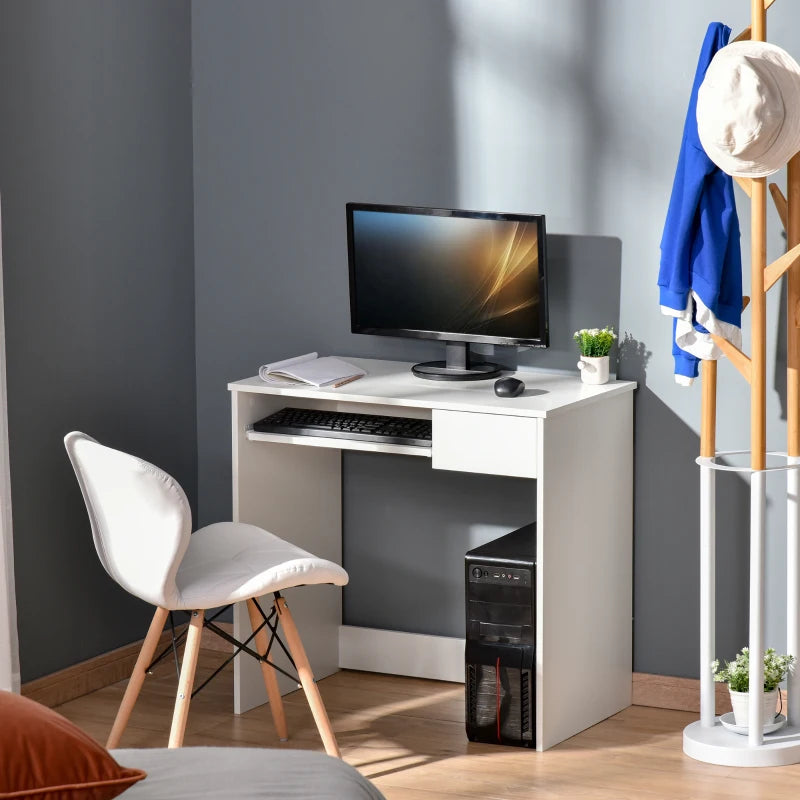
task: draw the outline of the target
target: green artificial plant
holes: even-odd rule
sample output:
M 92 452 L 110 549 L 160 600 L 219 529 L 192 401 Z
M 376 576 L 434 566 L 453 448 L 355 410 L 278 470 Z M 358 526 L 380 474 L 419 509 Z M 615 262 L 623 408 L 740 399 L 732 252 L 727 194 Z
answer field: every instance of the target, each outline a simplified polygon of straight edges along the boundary
M 749 648 L 745 647 L 736 656 L 734 662 L 725 662 L 725 666 L 721 670 L 719 659 L 711 663 L 715 681 L 727 683 L 732 691 L 739 692 L 749 692 Z M 768 648 L 764 655 L 764 691 L 769 692 L 776 689 L 792 668 L 796 658 L 791 655 L 778 655 L 773 648 Z
M 573 338 L 578 344 L 580 350 L 580 354 L 585 357 L 602 357 L 607 356 L 617 337 L 612 326 L 607 326 L 603 328 L 582 329 L 575 332 Z

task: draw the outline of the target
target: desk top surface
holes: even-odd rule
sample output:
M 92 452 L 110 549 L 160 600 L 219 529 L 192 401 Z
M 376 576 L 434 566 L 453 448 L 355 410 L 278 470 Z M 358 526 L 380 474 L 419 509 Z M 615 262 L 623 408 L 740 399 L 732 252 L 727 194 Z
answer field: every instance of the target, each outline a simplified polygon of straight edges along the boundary
M 577 372 L 573 375 L 521 369 L 512 375 L 526 384 L 525 392 L 517 398 L 498 398 L 494 393 L 494 380 L 459 382 L 436 381 L 418 378 L 411 373 L 412 363 L 348 357 L 341 357 L 367 371 L 366 376 L 338 388 L 317 388 L 304 386 L 280 387 L 268 385 L 257 376 L 229 383 L 228 389 L 235 392 L 258 393 L 289 397 L 315 398 L 336 401 L 499 414 L 529 417 L 543 417 L 633 391 L 638 384 L 628 381 L 613 381 L 597 386 L 583 384 Z

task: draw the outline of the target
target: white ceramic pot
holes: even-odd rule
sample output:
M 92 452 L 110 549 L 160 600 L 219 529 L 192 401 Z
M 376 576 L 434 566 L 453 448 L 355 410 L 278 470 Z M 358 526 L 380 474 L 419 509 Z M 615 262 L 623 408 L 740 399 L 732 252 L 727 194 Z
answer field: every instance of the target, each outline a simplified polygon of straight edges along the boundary
M 596 385 L 608 383 L 609 377 L 609 356 L 597 357 L 589 357 L 581 355 L 577 366 L 581 373 L 581 378 L 583 383 Z
M 748 727 L 749 722 L 749 693 L 745 692 L 737 692 L 729 689 L 736 726 Z M 769 692 L 763 692 L 763 724 L 772 723 L 777 713 L 778 690 L 777 688 Z

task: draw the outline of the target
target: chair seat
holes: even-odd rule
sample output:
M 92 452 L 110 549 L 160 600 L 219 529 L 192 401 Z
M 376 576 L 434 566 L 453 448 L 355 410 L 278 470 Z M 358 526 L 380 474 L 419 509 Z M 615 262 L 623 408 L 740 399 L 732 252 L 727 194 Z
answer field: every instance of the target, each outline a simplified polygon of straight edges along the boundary
M 330 561 L 316 557 L 304 550 L 256 526 L 242 523 L 222 522 L 199 529 L 192 534 L 176 576 L 180 602 L 172 606 L 173 610 L 208 609 L 301 585 L 316 584 L 332 584 L 343 587 L 348 581 L 347 572 L 340 566 Z

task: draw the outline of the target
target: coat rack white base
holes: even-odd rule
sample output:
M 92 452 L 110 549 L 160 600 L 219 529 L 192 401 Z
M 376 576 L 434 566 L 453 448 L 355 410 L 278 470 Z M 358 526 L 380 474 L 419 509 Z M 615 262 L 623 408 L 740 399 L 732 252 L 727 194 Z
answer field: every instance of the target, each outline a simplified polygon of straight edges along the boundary
M 773 464 L 760 471 L 724 463 L 730 457 L 750 456 L 749 451 L 730 451 L 696 459 L 700 467 L 700 684 L 701 719 L 684 728 L 683 750 L 685 754 L 700 761 L 726 766 L 744 767 L 783 766 L 800 762 L 800 669 L 788 678 L 788 724 L 780 730 L 765 736 L 761 733 L 763 710 L 760 694 L 750 697 L 749 714 L 752 725 L 747 737 L 726 729 L 714 714 L 715 696 L 711 664 L 715 656 L 715 472 L 722 470 L 748 475 L 750 482 L 750 586 L 749 645 L 751 653 L 763 652 L 765 648 L 764 623 L 764 580 L 766 477 L 769 472 L 787 472 L 787 604 L 791 607 L 800 597 L 800 557 L 798 499 L 800 488 L 800 459 L 778 452 L 767 453 Z M 800 648 L 800 615 L 789 609 L 787 631 L 787 650 L 795 656 Z M 749 680 L 750 686 L 761 686 L 764 680 L 763 661 L 751 658 Z
M 699 721 L 692 723 L 684 729 L 683 740 L 683 750 L 685 754 L 699 761 L 725 766 L 748 767 L 784 766 L 800 762 L 800 726 L 787 726 L 774 733 L 765 736 L 761 745 L 750 746 L 747 736 L 741 735 L 724 728 L 717 718 L 713 727 L 706 727 Z

